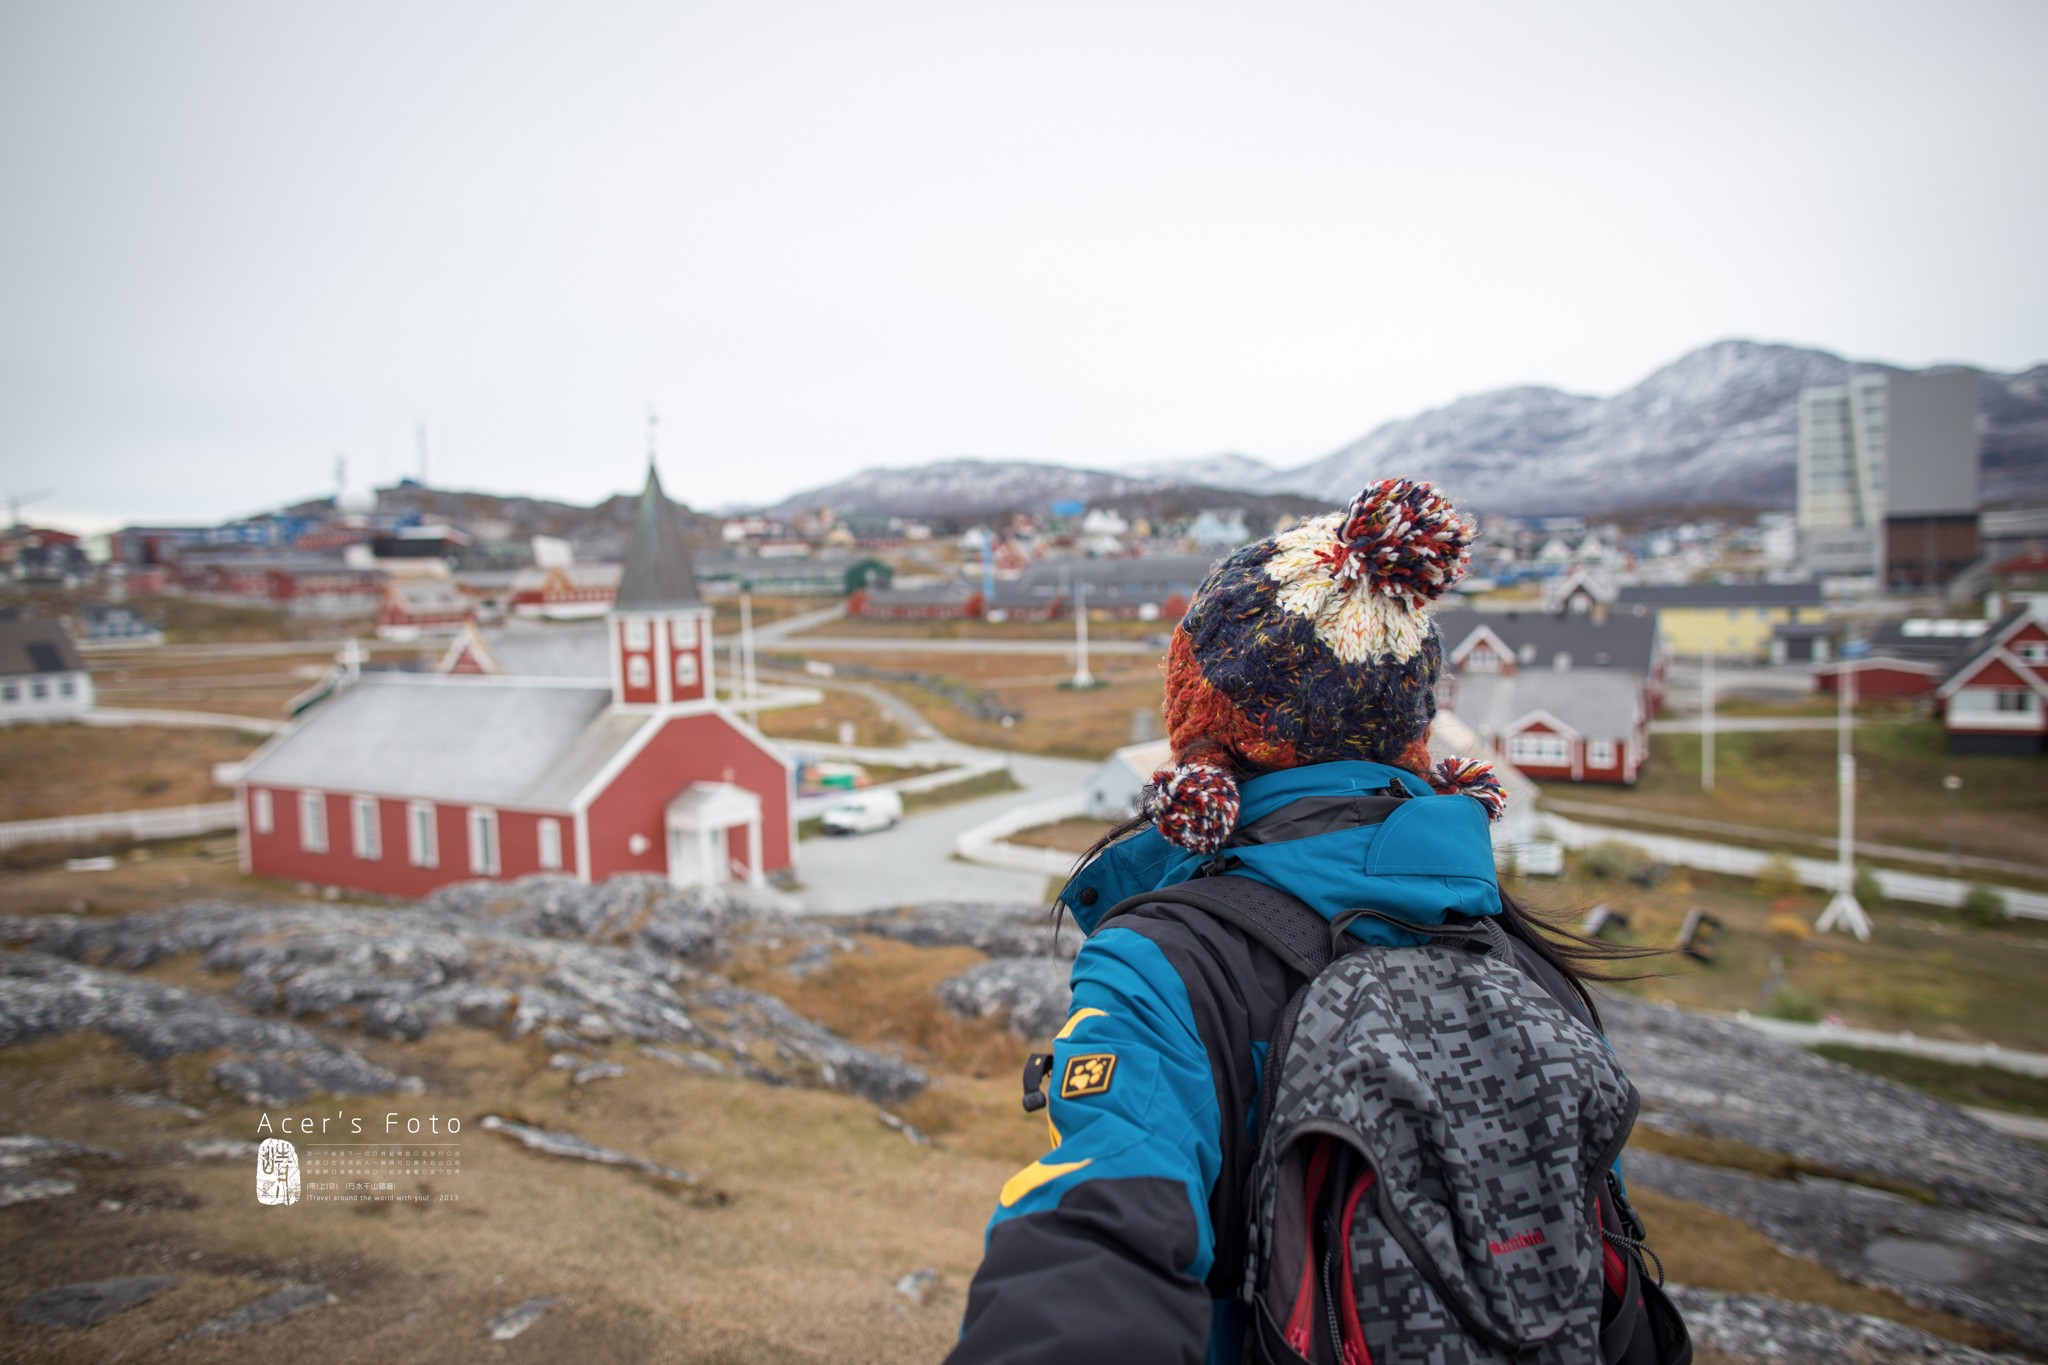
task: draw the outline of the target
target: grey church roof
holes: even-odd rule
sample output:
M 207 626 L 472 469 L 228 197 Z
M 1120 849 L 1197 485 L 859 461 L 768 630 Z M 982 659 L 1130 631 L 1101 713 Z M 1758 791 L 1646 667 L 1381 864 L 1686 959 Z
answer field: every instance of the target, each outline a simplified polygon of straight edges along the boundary
M 689 554 L 676 522 L 676 509 L 663 493 L 656 470 L 650 461 L 647 480 L 635 508 L 632 529 L 616 600 L 615 610 L 658 610 L 703 604 Z
M 0 613 L 0 675 L 10 676 L 84 671 L 84 666 L 70 636 L 61 623 L 51 619 L 21 616 L 12 612 Z
M 1616 611 L 1600 621 L 1591 613 L 1487 612 L 1451 608 L 1434 614 L 1447 657 L 1452 654 L 1481 626 L 1491 631 L 1515 654 L 1522 668 L 1553 669 L 1561 655 L 1575 668 L 1620 668 L 1648 676 L 1655 666 L 1659 623 L 1656 613 L 1648 611 L 1639 616 L 1629 611 Z
M 562 810 L 652 716 L 612 710 L 609 685 L 557 686 L 491 679 L 368 673 L 317 708 L 255 761 L 243 779 L 249 784 L 490 805 Z

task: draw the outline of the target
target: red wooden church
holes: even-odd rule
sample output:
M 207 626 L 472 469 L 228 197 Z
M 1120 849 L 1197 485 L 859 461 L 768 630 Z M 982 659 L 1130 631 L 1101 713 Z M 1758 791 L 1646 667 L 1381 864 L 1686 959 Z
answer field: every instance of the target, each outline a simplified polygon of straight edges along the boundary
M 574 678 L 369 674 L 355 677 L 255 755 L 238 785 L 245 871 L 412 898 L 454 881 L 552 871 L 595 882 L 627 871 L 660 874 L 679 884 L 755 883 L 792 866 L 795 840 L 791 762 L 714 697 L 712 611 L 704 604 L 670 504 L 651 464 L 607 629 L 610 683 Z

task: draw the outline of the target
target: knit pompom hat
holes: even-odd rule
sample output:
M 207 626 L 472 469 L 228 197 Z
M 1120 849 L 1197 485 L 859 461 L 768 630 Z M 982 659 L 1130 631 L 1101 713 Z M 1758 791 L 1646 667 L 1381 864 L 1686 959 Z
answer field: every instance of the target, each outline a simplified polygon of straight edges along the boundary
M 1164 715 L 1175 763 L 1155 776 L 1146 807 L 1164 838 L 1197 852 L 1214 852 L 1235 828 L 1240 803 L 1233 772 L 1360 758 L 1401 767 L 1427 778 L 1437 790 L 1471 794 L 1497 819 L 1506 798 L 1487 763 L 1456 759 L 1432 769 L 1426 746 L 1443 649 L 1426 607 L 1465 575 L 1476 528 L 1432 484 L 1390 478 L 1370 483 L 1346 510 L 1318 517 L 1236 551 L 1211 571 L 1172 637 L 1167 658 Z

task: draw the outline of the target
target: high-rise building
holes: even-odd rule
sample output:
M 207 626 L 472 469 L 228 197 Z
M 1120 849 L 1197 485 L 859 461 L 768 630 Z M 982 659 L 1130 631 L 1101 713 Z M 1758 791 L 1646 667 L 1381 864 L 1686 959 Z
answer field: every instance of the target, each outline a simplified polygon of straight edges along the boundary
M 1977 559 L 1979 377 L 1969 370 L 1855 375 L 1846 385 L 1803 390 L 1799 407 L 1797 509 L 1801 561 L 1820 574 L 1869 574 L 1893 591 L 1935 588 Z

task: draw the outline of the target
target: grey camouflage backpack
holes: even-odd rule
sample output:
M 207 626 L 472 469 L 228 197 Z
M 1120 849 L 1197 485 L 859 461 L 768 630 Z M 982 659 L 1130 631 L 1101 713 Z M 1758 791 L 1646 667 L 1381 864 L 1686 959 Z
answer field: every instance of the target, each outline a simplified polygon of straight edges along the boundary
M 1218 875 L 1149 896 L 1195 904 L 1237 924 L 1308 978 L 1285 1010 L 1265 1058 L 1257 1117 L 1261 1137 L 1246 1200 L 1250 1224 L 1245 1261 L 1248 1359 L 1316 1365 L 1681 1365 L 1692 1357 L 1687 1331 L 1638 1256 L 1643 1232 L 1612 1169 L 1635 1120 L 1640 1100 L 1599 1033 L 1591 1010 L 1555 969 L 1488 919 L 1446 926 L 1421 947 L 1372 947 L 1345 932 L 1361 909 L 1328 923 L 1296 899 L 1250 879 Z

